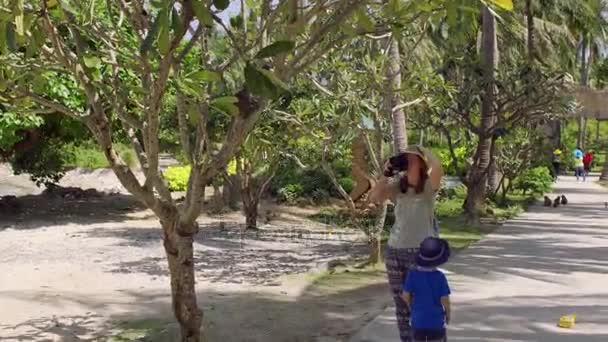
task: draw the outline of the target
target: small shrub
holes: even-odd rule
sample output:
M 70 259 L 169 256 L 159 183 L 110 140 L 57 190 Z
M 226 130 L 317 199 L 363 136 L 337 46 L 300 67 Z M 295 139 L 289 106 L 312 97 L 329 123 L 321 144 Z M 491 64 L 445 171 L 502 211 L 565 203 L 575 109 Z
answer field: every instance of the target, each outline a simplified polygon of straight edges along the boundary
M 109 165 L 103 153 L 97 148 L 93 146 L 81 145 L 68 145 L 65 150 L 69 150 L 71 154 L 70 158 L 66 164 L 67 168 L 75 168 L 79 167 L 83 168 L 92 169 L 107 168 Z
M 187 189 L 191 166 L 170 166 L 163 173 L 163 177 L 168 183 L 170 191 L 186 191 Z
M 298 198 L 302 195 L 303 191 L 303 186 L 298 183 L 293 184 L 288 184 L 278 190 L 278 196 L 280 201 L 292 204 L 295 203 Z
M 348 193 L 349 193 L 353 190 L 354 186 L 354 181 L 349 177 L 343 177 L 339 179 L 338 178 L 338 182 L 343 189 Z
M 118 152 L 119 150 L 119 155 L 122 161 L 128 166 L 132 168 L 138 166 L 138 160 L 134 150 L 125 145 L 122 145 L 117 148 Z
M 516 178 L 515 183 L 515 188 L 529 194 L 542 194 L 550 191 L 553 183 L 553 179 L 550 171 L 547 167 L 541 166 L 524 171 L 521 175 Z
M 42 185 L 49 186 L 58 182 L 64 174 L 63 172 L 64 166 L 71 155 L 69 151 L 65 149 L 61 143 L 54 140 L 50 140 L 37 144 L 34 148 L 23 153 L 17 154 L 10 160 L 15 174 L 29 173 L 31 178 L 38 186 Z
M 464 209 L 462 208 L 464 201 L 462 198 L 447 198 L 441 200 L 437 202 L 436 209 L 436 215 L 441 218 L 450 217 L 455 217 L 461 215 Z
M 312 192 L 311 196 L 312 200 L 316 203 L 314 204 L 320 204 L 327 203 L 330 197 L 330 195 L 328 191 L 324 189 L 316 189 Z

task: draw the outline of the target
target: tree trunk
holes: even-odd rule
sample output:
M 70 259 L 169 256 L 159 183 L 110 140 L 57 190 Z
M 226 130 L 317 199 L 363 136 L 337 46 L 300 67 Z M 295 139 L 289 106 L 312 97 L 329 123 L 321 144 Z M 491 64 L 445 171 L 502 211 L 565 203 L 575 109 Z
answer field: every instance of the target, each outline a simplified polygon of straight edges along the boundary
M 401 87 L 401 75 L 400 54 L 398 41 L 393 37 L 390 38 L 389 47 L 388 58 L 386 62 L 386 68 L 385 72 L 386 78 L 384 100 L 385 111 L 392 117 L 392 125 L 395 153 L 404 152 L 408 145 L 406 118 L 404 110 L 398 107 L 403 103 L 398 91 Z
M 608 181 L 608 153 L 607 153 L 605 161 L 603 166 L 602 171 L 600 178 L 601 181 Z
M 490 164 L 488 172 L 487 190 L 489 194 L 494 194 L 498 188 L 500 179 L 500 175 L 496 162 L 495 158 L 492 158 L 491 164 Z
M 257 225 L 258 211 L 258 201 L 251 199 L 245 199 L 244 197 L 243 203 L 243 207 L 245 215 L 246 221 L 246 229 L 254 229 L 252 230 L 258 229 Z
M 238 175 L 231 175 L 229 184 L 224 185 L 223 193 L 225 203 L 230 209 L 235 211 L 239 209 L 239 203 L 241 199 L 240 188 L 240 179 Z
M 588 85 L 589 65 L 587 57 L 588 43 L 587 37 L 584 33 L 582 40 L 581 47 L 581 87 L 585 89 Z M 578 128 L 577 147 L 584 149 L 584 136 L 585 118 L 581 115 L 578 119 Z
M 171 285 L 172 305 L 175 316 L 180 326 L 182 342 L 199 342 L 201 338 L 203 312 L 198 308 L 195 287 L 195 278 L 193 244 L 193 234 L 184 234 L 179 228 L 179 217 L 173 214 L 174 218 L 161 222 L 164 234 L 164 247 L 167 257 L 171 280 Z
M 468 222 L 478 222 L 480 213 L 483 211 L 485 205 L 486 189 L 488 174 L 488 169 L 491 163 L 491 153 L 493 142 L 491 131 L 495 123 L 495 116 L 493 108 L 495 87 L 494 84 L 494 77 L 497 60 L 496 51 L 497 44 L 496 37 L 496 25 L 494 16 L 486 6 L 483 5 L 482 28 L 482 57 L 485 88 L 482 94 L 482 102 L 480 126 L 481 136 L 480 134 L 474 161 L 467 184 L 468 191 L 464 204 L 464 208 Z
M 373 230 L 370 234 L 369 239 L 370 246 L 369 263 L 372 264 L 377 264 L 383 260 L 382 255 L 382 232 L 384 231 L 384 227 L 386 219 L 388 205 L 386 201 L 381 205 L 376 217 L 374 225 Z
M 527 22 L 527 51 L 528 62 L 531 66 L 534 61 L 535 46 L 534 43 L 534 14 L 532 8 L 532 0 L 526 0 L 525 7 L 526 16 Z
M 213 203 L 212 207 L 214 212 L 218 213 L 223 211 L 224 206 L 223 195 L 219 184 L 215 181 L 214 181 L 212 185 L 214 190 L 213 197 Z

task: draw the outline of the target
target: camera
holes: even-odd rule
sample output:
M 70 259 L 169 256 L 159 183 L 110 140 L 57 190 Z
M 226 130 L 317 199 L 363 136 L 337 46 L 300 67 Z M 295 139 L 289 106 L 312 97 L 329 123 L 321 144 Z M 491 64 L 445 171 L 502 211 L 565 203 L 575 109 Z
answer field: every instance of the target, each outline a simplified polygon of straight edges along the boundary
M 388 168 L 385 170 L 384 175 L 386 177 L 391 177 L 398 173 L 399 172 L 406 170 L 408 167 L 408 161 L 407 154 L 403 153 L 402 153 L 389 158 Z

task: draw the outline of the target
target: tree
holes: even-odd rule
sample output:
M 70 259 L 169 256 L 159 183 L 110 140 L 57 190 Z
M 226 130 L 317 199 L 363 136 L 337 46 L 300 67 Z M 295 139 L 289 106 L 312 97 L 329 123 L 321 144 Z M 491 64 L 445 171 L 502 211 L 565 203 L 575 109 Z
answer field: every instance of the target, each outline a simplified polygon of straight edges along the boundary
M 236 162 L 236 179 L 239 183 L 238 186 L 240 190 L 246 222 L 246 229 L 257 229 L 258 210 L 261 199 L 276 174 L 283 157 L 288 157 L 283 152 L 287 143 L 285 140 L 290 135 L 282 135 L 276 134 L 281 131 L 286 131 L 286 127 L 280 122 L 274 119 L 274 122 L 262 122 L 256 128 L 247 138 L 237 155 Z M 267 115 L 277 114 L 271 111 Z
M 271 105 L 287 91 L 285 83 L 317 60 L 339 43 L 344 43 L 349 37 L 340 33 L 340 26 L 363 1 L 357 0 L 312 3 L 297 9 L 268 1 L 253 1 L 249 9 L 252 14 L 245 23 L 243 18 L 231 20 L 230 28 L 218 14 L 229 6 L 229 1 L 169 0 L 147 2 L 142 0 L 28 2 L 20 1 L 2 1 L 0 26 L 6 30 L 0 43 L 1 57 L 0 77 L 7 85 L 2 93 L 2 100 L 19 109 L 45 109 L 77 120 L 87 127 L 103 151 L 112 169 L 124 187 L 157 215 L 163 230 L 163 241 L 170 273 L 173 310 L 181 328 L 182 341 L 200 341 L 202 316 L 196 300 L 193 252 L 193 239 L 199 228 L 196 220 L 201 210 L 204 186 L 225 168 L 256 123 L 262 110 Z M 159 172 L 159 147 L 160 115 L 169 93 L 174 93 L 177 88 L 190 98 L 189 118 L 194 125 L 180 125 L 182 147 L 192 166 L 185 202 L 178 206 Z M 41 89 L 60 74 L 76 83 L 85 104 L 81 106 L 47 96 Z M 119 126 L 129 138 L 142 166 L 145 179 L 141 184 L 132 171 L 116 153 L 114 146 L 117 136 Z M 208 48 L 218 36 L 229 38 L 231 57 L 226 60 L 215 60 Z M 239 73 L 235 91 L 227 96 L 222 90 L 230 88 L 222 78 L 229 73 Z M 224 130 L 215 143 L 207 133 L 212 121 Z M 184 70 L 186 58 L 195 61 L 196 70 Z M 210 121 L 219 113 L 227 114 L 223 120 Z M 244 24 L 255 29 L 252 34 L 241 29 Z

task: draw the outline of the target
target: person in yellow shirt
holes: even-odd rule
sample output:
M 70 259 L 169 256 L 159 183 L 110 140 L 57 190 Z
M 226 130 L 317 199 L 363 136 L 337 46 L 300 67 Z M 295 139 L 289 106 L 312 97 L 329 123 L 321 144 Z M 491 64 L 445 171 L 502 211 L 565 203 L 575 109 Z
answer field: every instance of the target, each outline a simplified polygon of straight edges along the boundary
M 561 171 L 561 158 L 562 152 L 559 148 L 553 151 L 552 166 L 553 164 L 553 171 L 554 180 L 557 180 L 559 175 Z

